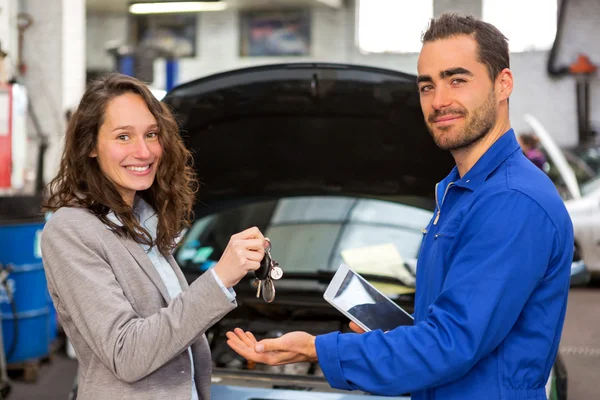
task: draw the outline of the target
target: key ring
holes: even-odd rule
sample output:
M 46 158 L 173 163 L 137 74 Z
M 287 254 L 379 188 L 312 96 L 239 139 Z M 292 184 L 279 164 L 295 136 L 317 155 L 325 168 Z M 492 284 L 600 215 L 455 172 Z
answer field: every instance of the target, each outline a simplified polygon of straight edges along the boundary
M 273 281 L 280 279 L 283 275 L 283 271 L 277 262 L 271 258 L 271 239 L 265 238 L 267 245 L 263 259 L 261 261 L 259 269 L 254 272 L 255 279 L 252 283 L 252 286 L 257 288 L 256 298 L 259 298 L 262 290 L 262 297 L 267 303 L 271 303 L 275 297 L 275 287 Z

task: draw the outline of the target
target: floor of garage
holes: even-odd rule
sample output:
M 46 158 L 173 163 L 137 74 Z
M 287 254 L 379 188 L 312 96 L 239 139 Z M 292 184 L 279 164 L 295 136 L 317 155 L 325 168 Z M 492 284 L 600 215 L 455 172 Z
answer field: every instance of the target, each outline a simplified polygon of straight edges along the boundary
M 561 342 L 561 352 L 565 361 L 568 377 L 568 400 L 587 400 L 600 398 L 600 386 L 597 379 L 600 375 L 600 282 L 589 287 L 572 289 L 570 294 L 564 330 Z
M 564 331 L 560 350 L 564 358 L 568 374 L 568 400 L 585 400 L 600 398 L 600 386 L 597 381 L 600 374 L 600 282 L 589 287 L 572 289 L 570 295 Z M 27 383 L 17 380 L 13 381 L 14 385 L 9 400 L 60 400 L 67 399 L 76 371 L 77 366 L 75 361 L 70 359 L 62 352 L 58 352 L 53 358 L 51 363 L 42 366 L 36 383 Z
M 77 362 L 67 357 L 64 351 L 59 351 L 54 354 L 50 363 L 42 364 L 35 383 L 28 383 L 16 378 L 12 380 L 13 385 L 12 389 L 12 393 L 8 396 L 8 400 L 67 400 L 70 391 L 72 387 L 77 368 Z

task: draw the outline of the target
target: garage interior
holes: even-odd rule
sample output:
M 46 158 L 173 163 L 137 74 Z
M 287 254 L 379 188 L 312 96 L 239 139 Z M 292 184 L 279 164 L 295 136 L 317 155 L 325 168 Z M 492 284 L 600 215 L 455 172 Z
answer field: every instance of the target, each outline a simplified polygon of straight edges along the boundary
M 114 0 L 0 0 L 0 312 L 2 319 L 0 350 L 0 399 L 73 399 L 78 363 L 47 289 L 40 245 L 41 233 L 51 215 L 40 211 L 46 186 L 58 173 L 67 125 L 89 82 L 114 71 L 146 81 L 156 98 L 175 107 L 187 98 L 198 96 L 189 104 L 177 109 L 188 111 L 188 125 L 217 136 L 213 139 L 190 139 L 186 144 L 197 147 L 198 167 L 238 187 L 208 185 L 206 199 L 230 199 L 242 193 L 259 197 L 258 186 L 270 195 L 294 189 L 288 178 L 311 180 L 310 193 L 318 196 L 347 190 L 370 192 L 377 200 L 392 199 L 431 211 L 435 205 L 414 198 L 434 192 L 431 184 L 444 178 L 429 168 L 423 155 L 434 149 L 426 146 L 397 163 L 402 169 L 419 164 L 418 172 L 403 172 L 400 180 L 385 166 L 394 158 L 366 157 L 361 165 L 351 162 L 370 150 L 383 147 L 392 156 L 403 147 L 417 145 L 409 139 L 395 141 L 392 134 L 372 134 L 365 143 L 354 142 L 356 152 L 339 158 L 329 174 L 323 172 L 323 164 L 314 163 L 305 175 L 273 167 L 297 157 L 295 166 L 302 168 L 302 156 L 311 148 L 320 148 L 319 157 L 324 159 L 337 142 L 353 142 L 344 135 L 358 129 L 383 131 L 388 121 L 375 125 L 375 118 L 389 112 L 394 124 L 414 123 L 413 113 L 376 108 L 369 100 L 337 114 L 340 119 L 351 114 L 357 119 L 343 125 L 326 125 L 317 118 L 306 126 L 330 133 L 312 140 L 299 116 L 279 114 L 281 129 L 265 122 L 285 101 L 296 104 L 299 114 L 335 91 L 327 85 L 337 67 L 349 65 L 416 75 L 422 35 L 430 19 L 446 13 L 468 14 L 493 24 L 508 37 L 515 86 L 510 99 L 510 120 L 516 134 L 534 134 L 545 159 L 542 168 L 553 181 L 571 214 L 575 229 L 575 253 L 567 311 L 559 349 L 567 385 L 556 399 L 583 400 L 600 398 L 600 388 L 594 381 L 600 373 L 600 81 L 596 67 L 600 64 L 600 3 L 596 0 L 229 0 L 186 1 Z M 274 65 L 319 69 L 319 79 L 306 81 L 306 94 L 296 96 L 293 85 L 282 84 L 277 90 L 259 85 L 195 93 L 195 86 L 222 73 Z M 212 168 L 232 144 L 226 129 L 218 126 L 228 116 L 233 130 L 247 129 L 253 134 L 237 142 L 240 147 L 230 154 L 231 170 L 220 173 Z M 244 162 L 233 164 L 256 140 L 265 140 L 267 150 L 278 154 L 258 161 L 256 169 Z M 306 148 L 291 149 L 266 143 L 283 132 L 297 139 L 306 135 Z M 416 86 L 413 96 L 395 97 L 400 91 L 378 92 L 382 99 L 418 107 Z M 333 175 L 352 169 L 356 179 L 346 186 Z M 332 109 L 353 96 L 343 91 L 332 96 Z M 300 381 L 282 385 L 289 390 L 308 391 Z M 197 218 L 221 208 L 198 208 Z M 369 173 L 378 173 L 381 180 L 368 186 Z M 453 167 L 447 154 L 439 154 L 444 166 Z M 402 89 L 406 83 L 396 76 L 390 79 Z M 367 83 L 346 90 L 371 90 Z M 274 212 L 268 204 L 255 213 Z M 262 95 L 254 104 L 249 96 Z M 245 120 L 250 112 L 260 116 Z M 268 173 L 270 179 L 257 178 Z M 241 218 L 238 214 L 222 218 Z

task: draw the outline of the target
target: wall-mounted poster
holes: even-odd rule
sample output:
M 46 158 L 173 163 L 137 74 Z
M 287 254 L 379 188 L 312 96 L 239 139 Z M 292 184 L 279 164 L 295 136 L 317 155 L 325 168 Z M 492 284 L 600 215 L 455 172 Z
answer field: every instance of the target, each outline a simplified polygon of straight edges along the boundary
M 177 58 L 192 57 L 196 57 L 197 14 L 148 14 L 148 15 L 135 15 L 136 28 L 135 32 L 137 47 L 150 48 L 172 55 Z
M 277 11 L 249 11 L 241 13 L 240 45 L 241 55 L 253 57 L 258 56 L 304 56 L 310 54 L 311 40 L 310 34 L 311 29 L 310 10 L 279 10 Z

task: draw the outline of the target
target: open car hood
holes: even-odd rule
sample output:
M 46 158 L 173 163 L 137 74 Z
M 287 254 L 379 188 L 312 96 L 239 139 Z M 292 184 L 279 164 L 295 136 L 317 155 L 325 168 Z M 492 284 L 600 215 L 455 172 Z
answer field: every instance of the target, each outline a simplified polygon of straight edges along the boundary
M 367 195 L 432 197 L 435 183 L 443 178 L 454 165 L 450 154 L 437 148 L 425 126 L 420 106 L 415 76 L 394 71 L 360 66 L 336 64 L 301 64 L 272 65 L 242 69 L 209 76 L 174 88 L 163 100 L 172 108 L 180 125 L 185 144 L 193 150 L 196 168 L 201 185 L 198 197 L 206 206 L 218 199 L 226 199 L 301 194 L 353 193 Z
M 566 188 L 569 192 L 571 198 L 576 199 L 582 198 L 578 182 L 575 174 L 573 170 L 570 166 L 565 156 L 550 134 L 541 123 L 539 120 L 532 115 L 527 114 L 524 116 L 525 122 L 529 124 L 540 141 L 542 146 L 554 163 L 561 177 L 565 184 Z

